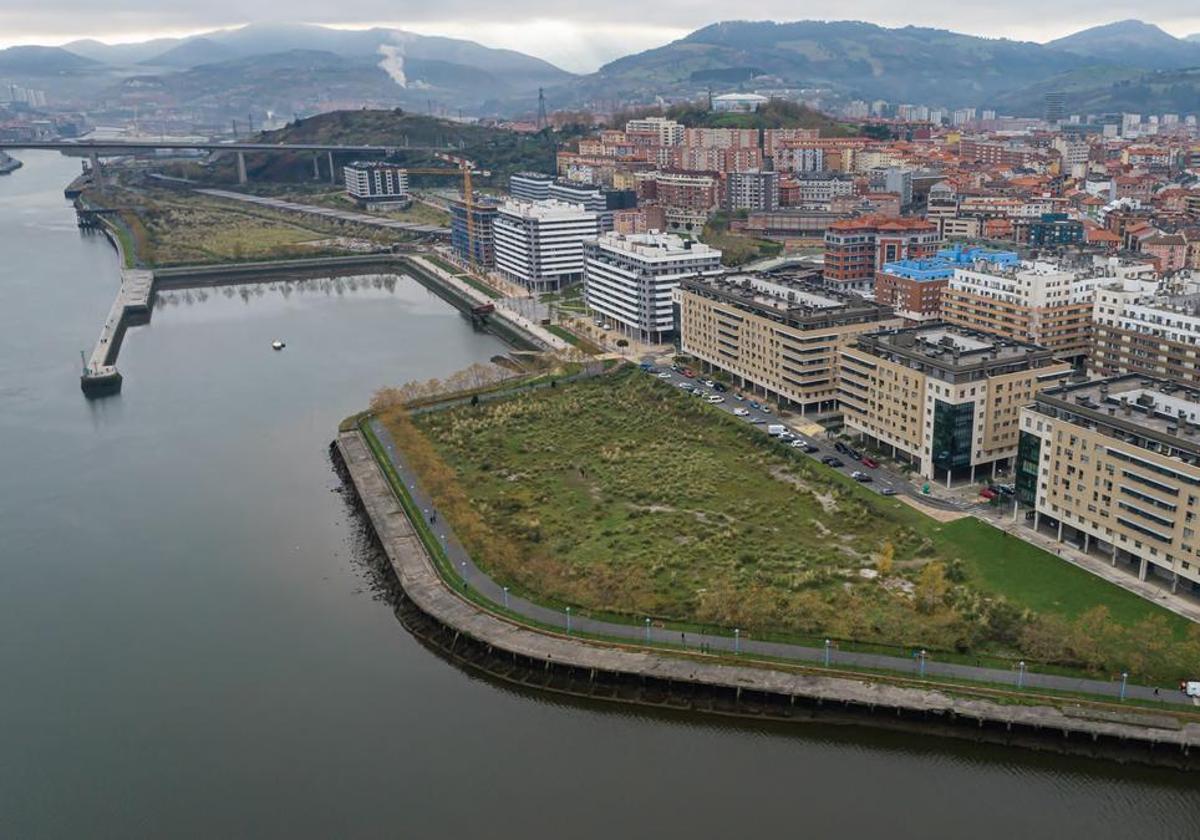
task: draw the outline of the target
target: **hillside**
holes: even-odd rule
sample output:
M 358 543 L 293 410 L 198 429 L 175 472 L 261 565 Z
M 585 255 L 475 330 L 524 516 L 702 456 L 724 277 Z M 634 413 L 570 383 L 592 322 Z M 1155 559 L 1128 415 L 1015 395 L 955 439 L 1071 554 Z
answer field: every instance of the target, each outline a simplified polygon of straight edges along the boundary
M 96 66 L 97 62 L 58 47 L 26 46 L 15 46 L 0 51 L 0 72 L 31 76 L 78 72 Z
M 819 112 L 796 103 L 774 98 L 753 113 L 717 113 L 709 110 L 706 104 L 700 103 L 675 105 L 667 110 L 665 115 L 689 127 L 752 128 L 801 128 L 818 129 L 823 137 L 836 137 L 849 136 L 855 133 L 854 129 Z
M 1051 90 L 1066 93 L 1065 107 L 1069 113 L 1095 113 L 1128 111 L 1138 113 L 1152 112 L 1179 113 L 1195 112 L 1200 101 L 1200 68 L 1154 72 L 1106 67 L 1089 68 L 1070 74 L 1051 78 L 1000 97 L 996 104 L 1015 113 L 1038 113 L 1042 106 L 1044 94 Z
M 1126 20 L 1092 28 L 1049 42 L 1046 47 L 1076 54 L 1101 62 L 1153 70 L 1177 69 L 1200 66 L 1200 44 L 1176 38 L 1156 26 L 1136 20 Z
M 294 122 L 281 129 L 260 133 L 259 140 L 271 143 L 314 143 L 380 145 L 384 146 L 423 145 L 451 146 L 459 154 L 475 161 L 480 168 L 491 171 L 491 178 L 479 178 L 481 184 L 505 184 L 510 173 L 526 169 L 553 171 L 556 151 L 555 138 L 543 134 L 529 135 L 500 129 L 445 120 L 396 110 L 339 111 L 321 114 Z M 248 159 L 252 174 L 275 180 L 307 180 L 311 178 L 312 164 L 309 156 L 293 159 L 277 155 L 259 160 L 253 156 Z M 448 166 L 427 153 L 399 153 L 399 159 L 410 165 Z M 438 186 L 452 186 L 453 182 L 442 179 L 431 182 Z
M 711 25 L 667 45 L 614 61 L 571 85 L 579 98 L 622 96 L 647 99 L 662 94 L 727 89 L 735 85 L 713 81 L 725 74 L 746 79 L 737 88 L 774 87 L 828 87 L 844 95 L 858 98 L 937 102 L 949 105 L 981 105 L 999 94 L 1087 64 L 1084 57 L 1032 43 L 987 39 L 940 30 L 914 27 L 890 29 L 866 23 L 807 21 L 788 23 L 734 21 Z

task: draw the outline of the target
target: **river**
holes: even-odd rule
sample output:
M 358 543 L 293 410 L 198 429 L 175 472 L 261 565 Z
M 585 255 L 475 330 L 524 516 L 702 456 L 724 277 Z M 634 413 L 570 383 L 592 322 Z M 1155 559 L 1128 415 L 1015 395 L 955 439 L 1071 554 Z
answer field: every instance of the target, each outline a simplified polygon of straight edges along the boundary
M 483 681 L 434 656 L 408 635 L 371 583 L 358 524 L 344 503 L 326 451 L 339 419 L 361 408 L 378 385 L 446 374 L 504 349 L 409 279 L 167 294 L 149 326 L 131 328 L 118 362 L 126 383 L 120 396 L 88 403 L 78 390 L 79 350 L 90 348 L 117 286 L 114 253 L 101 237 L 80 234 L 61 191 L 79 163 L 47 153 L 24 153 L 25 168 L 0 179 L 0 837 L 595 837 L 792 835 L 814 837 L 1200 837 L 1200 800 L 1194 779 L 1177 773 L 857 728 L 754 726 L 588 705 L 521 693 Z

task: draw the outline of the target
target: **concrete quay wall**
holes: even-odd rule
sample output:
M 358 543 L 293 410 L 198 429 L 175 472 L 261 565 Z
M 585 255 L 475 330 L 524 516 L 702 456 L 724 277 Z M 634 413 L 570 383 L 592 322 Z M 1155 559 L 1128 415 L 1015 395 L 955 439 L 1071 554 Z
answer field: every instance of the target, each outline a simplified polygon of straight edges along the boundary
M 1083 708 L 1007 704 L 849 677 L 707 661 L 707 657 L 680 655 L 565 636 L 520 625 L 460 597 L 443 581 L 361 434 L 356 430 L 341 432 L 335 444 L 345 470 L 408 604 L 423 617 L 419 624 L 424 641 L 459 662 L 511 683 L 578 696 L 682 710 L 762 719 L 865 724 L 1119 760 L 1193 769 L 1199 768 L 1200 725 L 1133 711 L 1090 713 Z

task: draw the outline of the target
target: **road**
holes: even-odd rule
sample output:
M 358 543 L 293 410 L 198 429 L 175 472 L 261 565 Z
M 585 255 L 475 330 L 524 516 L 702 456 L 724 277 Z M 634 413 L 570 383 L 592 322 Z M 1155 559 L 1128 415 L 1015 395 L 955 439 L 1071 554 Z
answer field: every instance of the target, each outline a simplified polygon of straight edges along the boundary
M 195 189 L 195 192 L 219 198 L 253 204 L 281 211 L 314 215 L 337 221 L 347 222 L 422 235 L 449 235 L 449 229 L 441 226 L 404 222 L 379 215 L 299 203 L 272 197 L 255 195 L 213 188 Z

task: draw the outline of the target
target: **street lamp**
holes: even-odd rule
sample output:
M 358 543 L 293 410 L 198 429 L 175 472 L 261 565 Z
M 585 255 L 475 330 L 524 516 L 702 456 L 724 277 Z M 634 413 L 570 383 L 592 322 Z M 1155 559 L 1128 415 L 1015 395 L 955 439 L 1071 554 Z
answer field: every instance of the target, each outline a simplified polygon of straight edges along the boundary
M 924 679 L 925 673 L 925 665 L 927 653 L 925 649 L 921 649 L 919 655 L 919 676 Z
M 740 629 L 735 628 L 734 632 L 735 644 L 735 654 L 740 654 Z
M 829 668 L 831 657 L 831 640 L 827 638 L 824 642 L 824 665 Z
M 566 631 L 569 636 L 571 632 L 571 607 L 567 606 L 565 610 L 566 614 Z
M 1023 681 L 1025 670 L 1026 665 L 1024 659 L 1018 662 L 1019 668 L 1017 683 L 1017 686 L 1019 689 L 1023 687 Z
M 1122 679 L 1119 698 L 1122 702 L 1125 699 L 1127 683 L 1128 673 L 1123 671 L 1121 675 Z
M 651 619 L 647 616 L 644 621 L 645 629 L 645 643 L 649 645 L 650 641 Z
M 509 587 L 504 585 L 503 590 L 504 605 L 505 609 L 509 609 Z

